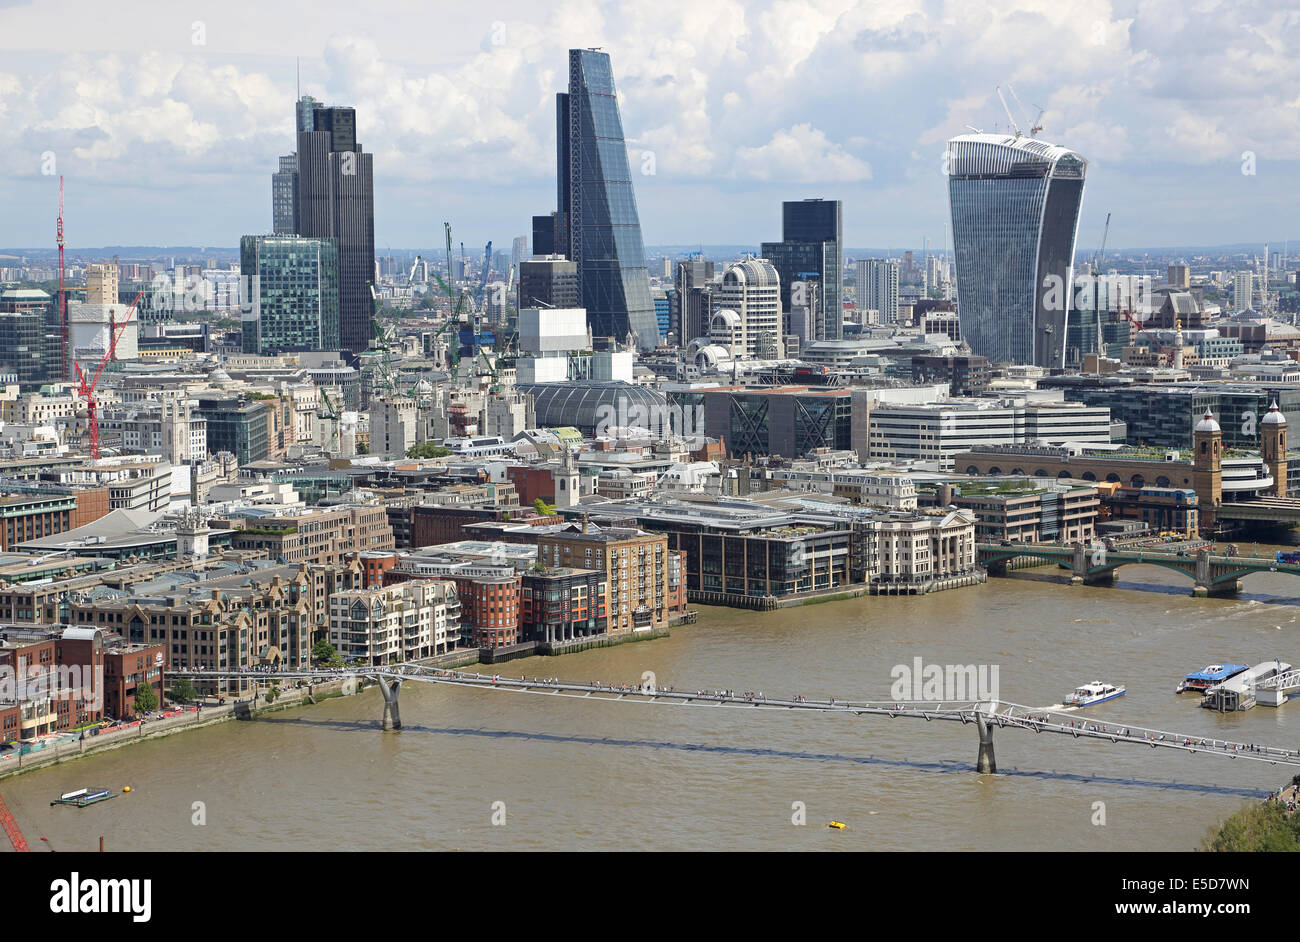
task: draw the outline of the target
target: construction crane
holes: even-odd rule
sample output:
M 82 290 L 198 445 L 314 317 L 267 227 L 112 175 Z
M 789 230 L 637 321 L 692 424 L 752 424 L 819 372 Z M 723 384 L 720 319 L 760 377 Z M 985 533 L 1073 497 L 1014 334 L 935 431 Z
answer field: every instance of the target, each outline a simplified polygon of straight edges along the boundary
M 476 308 L 481 311 L 484 310 L 484 297 L 486 285 L 490 270 L 490 266 L 492 242 L 490 239 L 486 244 L 484 253 L 476 299 Z
M 120 325 L 115 325 L 110 315 L 107 350 L 97 366 L 93 379 L 88 382 L 86 376 L 79 363 L 74 363 L 79 384 L 78 394 L 86 400 L 89 416 L 90 457 L 93 461 L 101 458 L 98 420 L 95 393 L 99 381 L 108 363 L 115 360 L 117 343 L 136 312 L 138 303 L 144 292 L 140 291 L 136 296 L 127 311 L 126 316 Z
M 1094 255 L 1092 264 L 1093 296 L 1093 301 L 1096 324 L 1096 350 L 1099 358 L 1104 348 L 1100 303 L 1098 296 L 1100 265 L 1104 257 L 1104 253 L 1112 213 L 1108 212 L 1099 251 Z
M 63 219 L 64 197 L 64 182 L 61 174 L 59 186 L 59 206 L 56 237 L 58 257 L 60 340 L 60 379 L 66 382 L 69 378 L 68 365 L 68 351 L 69 343 L 66 304 L 65 275 L 65 244 Z
M 0 823 L 7 835 L 15 852 L 30 852 L 30 848 L 3 799 L 0 796 Z

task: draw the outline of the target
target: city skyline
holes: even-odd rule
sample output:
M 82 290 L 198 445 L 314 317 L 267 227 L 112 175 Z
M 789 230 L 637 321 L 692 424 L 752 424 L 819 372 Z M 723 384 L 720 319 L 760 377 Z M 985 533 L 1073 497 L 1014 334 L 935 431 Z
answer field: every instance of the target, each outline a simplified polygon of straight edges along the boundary
M 481 22 L 442 23 L 439 43 L 426 51 L 381 24 L 388 8 L 294 26 L 302 62 L 302 94 L 355 106 L 376 164 L 376 245 L 437 245 L 439 222 L 449 218 L 468 244 L 528 232 L 530 207 L 546 205 L 555 135 L 550 96 L 562 72 L 555 64 L 571 46 L 603 45 L 619 63 L 621 103 L 647 244 L 753 242 L 775 229 L 781 201 L 816 196 L 844 201 L 847 246 L 945 243 L 946 191 L 941 172 L 943 142 L 970 125 L 988 130 L 1008 123 L 994 89 L 1015 87 L 1027 110 L 1043 105 L 1046 135 L 1088 155 L 1093 170 L 1079 228 L 1080 245 L 1097 244 L 1106 212 L 1114 211 L 1112 245 L 1175 245 L 1274 240 L 1290 215 L 1285 180 L 1294 177 L 1300 157 L 1300 124 L 1285 92 L 1297 67 L 1280 53 L 1297 24 L 1261 4 L 1206 10 L 1196 20 L 1154 4 L 1132 12 L 1093 2 L 1009 13 L 933 5 L 888 11 L 848 4 L 804 10 L 757 6 L 677 13 L 671 5 L 623 16 L 607 5 L 574 3 L 547 15 L 509 2 Z M 266 173 L 284 153 L 297 91 L 294 59 L 274 38 L 284 14 L 268 10 L 264 39 L 237 28 L 238 6 L 205 21 L 143 19 L 136 30 L 88 30 L 71 17 L 55 56 L 66 68 L 51 75 L 31 5 L 0 10 L 6 65 L 0 72 L 0 109 L 11 126 L 0 198 L 9 209 L 0 244 L 33 247 L 50 242 L 55 173 L 42 173 L 50 154 L 69 187 L 69 244 L 237 244 L 241 235 L 272 230 L 266 209 Z M 1010 66 L 998 50 L 1012 29 L 1024 44 L 1047 43 L 1061 52 L 1050 61 Z M 1184 196 L 1188 190 L 1210 196 L 1215 215 Z M 1209 38 L 1196 25 L 1207 18 L 1223 25 Z M 712 32 L 718 43 L 691 43 L 688 35 Z M 1183 79 L 1188 56 L 1198 60 L 1195 78 Z M 803 26 L 786 38 L 783 16 Z

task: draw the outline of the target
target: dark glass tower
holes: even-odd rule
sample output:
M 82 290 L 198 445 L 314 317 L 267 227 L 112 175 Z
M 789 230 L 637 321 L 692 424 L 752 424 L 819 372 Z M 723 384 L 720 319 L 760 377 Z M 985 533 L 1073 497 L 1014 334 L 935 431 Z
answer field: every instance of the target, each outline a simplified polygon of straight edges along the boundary
M 1062 368 L 1067 336 L 1067 313 L 1072 295 L 1072 267 L 1078 218 L 1086 173 L 1086 160 L 1066 149 L 1030 137 L 972 133 L 948 142 L 947 162 L 961 332 L 975 354 L 985 356 L 993 363 L 1006 362 Z
M 557 216 L 556 247 L 576 263 L 581 299 L 594 337 L 611 337 L 620 344 L 631 333 L 639 350 L 653 349 L 660 342 L 658 324 L 650 293 L 644 248 L 609 56 L 601 51 L 569 50 L 569 93 L 557 95 Z
M 325 107 L 313 101 L 306 116 L 300 101 L 298 141 L 298 234 L 303 236 L 335 239 L 338 247 L 339 293 L 339 346 L 355 354 L 366 350 L 371 343 L 374 306 L 372 291 L 375 269 L 373 201 L 373 158 L 357 144 L 355 109 L 348 107 Z
M 842 266 L 843 262 L 842 221 L 842 202 L 837 200 L 807 199 L 783 202 L 783 223 L 782 242 L 761 243 L 761 255 L 775 267 L 780 277 L 783 311 L 792 310 L 791 285 L 815 274 L 821 286 L 821 321 L 812 340 L 842 340 L 843 305 L 842 300 Z

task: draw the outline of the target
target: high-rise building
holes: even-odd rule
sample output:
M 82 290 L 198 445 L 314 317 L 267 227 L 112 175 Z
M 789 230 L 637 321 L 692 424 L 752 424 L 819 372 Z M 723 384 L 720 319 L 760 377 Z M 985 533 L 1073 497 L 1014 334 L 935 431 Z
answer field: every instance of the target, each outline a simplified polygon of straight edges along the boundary
M 1255 275 L 1251 272 L 1243 270 L 1235 273 L 1233 280 L 1233 309 L 1239 312 L 1253 309 Z
M 534 255 L 545 256 L 556 254 L 556 237 L 557 213 L 553 213 L 546 215 L 532 216 L 532 245 Z
M 996 134 L 971 134 L 957 137 L 948 142 L 947 161 L 961 333 L 975 353 L 995 363 L 1007 362 L 1059 367 L 1064 363 L 1067 314 L 1072 292 L 1073 256 L 1087 163 L 1081 156 L 1065 148 L 1029 137 Z
M 291 351 L 329 351 L 339 349 L 339 261 L 337 244 L 333 238 L 278 236 L 244 236 L 241 240 L 241 271 L 247 278 L 250 294 L 242 311 L 242 351 L 249 354 L 274 355 Z
M 339 348 L 354 353 L 365 351 L 371 343 L 374 306 L 372 291 L 375 277 L 373 171 L 372 154 L 363 152 L 356 138 L 356 110 L 349 107 L 327 107 L 305 100 L 299 102 L 298 163 L 298 234 L 311 238 L 335 238 L 338 250 L 339 290 Z
M 757 357 L 763 359 L 774 359 L 783 355 L 782 316 L 779 275 L 768 260 L 751 256 L 732 264 L 725 271 L 714 295 L 716 310 L 710 321 L 710 336 L 713 342 L 726 346 L 736 357 Z
M 569 50 L 569 91 L 557 95 L 557 188 L 558 192 L 557 245 L 577 266 L 582 305 L 586 308 L 593 336 L 621 343 L 631 334 L 640 350 L 652 349 L 659 344 L 659 329 L 650 296 L 648 270 L 609 55 L 589 48 Z
M 821 323 L 816 325 L 816 340 L 842 340 L 843 303 L 842 298 L 843 243 L 842 238 L 842 202 L 837 200 L 806 199 L 783 202 L 783 233 L 781 242 L 762 243 L 760 255 L 772 263 L 780 276 L 783 309 L 789 311 L 794 306 L 804 304 L 805 282 L 807 276 L 815 275 L 821 287 Z
M 896 262 L 877 259 L 858 260 L 857 267 L 858 306 L 861 311 L 872 310 L 877 311 L 876 324 L 897 324 L 899 312 L 899 268 Z
M 511 265 L 515 267 L 516 273 L 518 270 L 518 265 L 529 257 L 527 236 L 519 236 L 514 238 L 512 246 Z
M 273 233 L 277 235 L 289 235 L 297 233 L 297 190 L 298 186 L 297 153 L 279 157 L 279 171 L 272 176 Z
M 118 303 L 118 266 L 114 263 L 93 264 L 86 265 L 86 303 L 98 305 L 114 305 Z
M 543 307 L 550 308 L 576 308 L 580 306 L 576 263 L 559 256 L 540 257 L 536 256 L 520 263 L 518 275 L 518 309 Z
M 699 256 L 678 263 L 675 279 L 674 311 L 669 316 L 679 334 L 679 344 L 684 347 L 695 339 L 708 336 L 713 309 L 709 287 L 714 277 L 714 263 Z
M 1179 263 L 1168 266 L 1168 272 L 1167 283 L 1173 287 L 1186 288 L 1190 287 L 1190 275 L 1188 265 Z

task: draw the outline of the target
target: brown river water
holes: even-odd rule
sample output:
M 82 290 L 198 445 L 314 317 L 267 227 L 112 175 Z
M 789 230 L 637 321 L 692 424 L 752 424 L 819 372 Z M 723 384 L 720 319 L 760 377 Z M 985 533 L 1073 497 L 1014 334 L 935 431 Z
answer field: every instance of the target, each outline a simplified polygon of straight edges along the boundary
M 379 691 L 134 745 L 6 780 L 0 789 L 33 848 L 93 850 L 102 834 L 109 851 L 600 849 L 653 850 L 1192 850 L 1220 819 L 1289 780 L 1296 770 L 1264 763 L 1010 730 L 995 733 L 998 775 L 977 775 L 975 726 L 915 720 L 589 701 L 408 683 L 401 693 L 402 731 L 381 733 Z M 1276 657 L 1300 664 L 1300 579 L 1271 572 L 1248 576 L 1237 599 L 1193 599 L 1190 579 L 1145 565 L 1121 569 L 1115 588 L 1069 587 L 1056 567 L 1021 571 L 986 584 L 922 597 L 863 598 L 761 614 L 709 607 L 669 638 L 485 668 L 507 674 L 635 684 L 650 670 L 662 686 L 889 700 L 893 666 L 914 663 L 997 665 L 1000 699 L 1033 706 L 1057 704 L 1077 685 L 1097 679 L 1127 685 L 1127 696 L 1085 710 L 1087 718 L 1294 748 L 1300 745 L 1300 700 L 1226 716 L 1197 708 L 1195 696 L 1172 693 L 1182 676 L 1209 663 L 1255 663 Z M 89 808 L 49 807 L 50 799 L 81 786 L 125 787 L 133 791 Z

